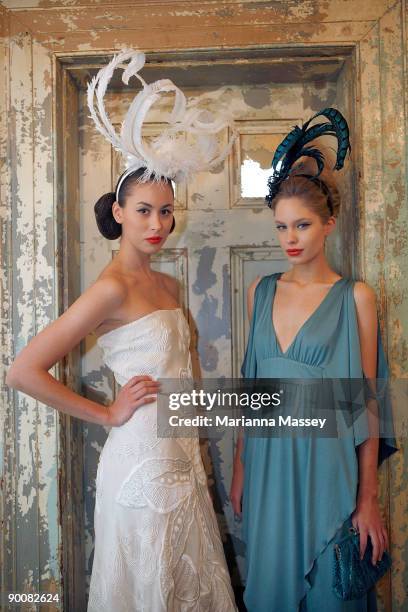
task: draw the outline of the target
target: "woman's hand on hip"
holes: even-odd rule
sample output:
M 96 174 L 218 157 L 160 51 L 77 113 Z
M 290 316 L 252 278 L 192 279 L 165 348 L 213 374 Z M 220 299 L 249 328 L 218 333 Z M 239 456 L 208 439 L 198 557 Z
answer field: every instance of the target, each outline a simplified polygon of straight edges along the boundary
M 159 389 L 160 385 L 158 381 L 153 380 L 149 375 L 133 376 L 121 389 L 116 399 L 108 409 L 108 426 L 120 426 L 127 422 L 132 416 L 137 408 L 143 405 L 156 401 L 156 395 Z

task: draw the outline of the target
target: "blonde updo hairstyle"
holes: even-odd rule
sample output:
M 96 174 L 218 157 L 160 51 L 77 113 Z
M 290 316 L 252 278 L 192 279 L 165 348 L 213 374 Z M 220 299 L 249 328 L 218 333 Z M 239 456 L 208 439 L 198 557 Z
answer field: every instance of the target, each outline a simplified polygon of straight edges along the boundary
M 270 207 L 275 212 L 278 202 L 282 199 L 286 199 L 292 197 L 297 197 L 303 200 L 306 207 L 321 218 L 322 222 L 326 223 L 331 216 L 338 217 L 340 206 L 340 193 L 331 174 L 324 169 L 317 179 L 311 178 L 316 172 L 309 164 L 301 163 L 294 167 L 289 177 L 282 181 L 278 193 L 273 199 Z

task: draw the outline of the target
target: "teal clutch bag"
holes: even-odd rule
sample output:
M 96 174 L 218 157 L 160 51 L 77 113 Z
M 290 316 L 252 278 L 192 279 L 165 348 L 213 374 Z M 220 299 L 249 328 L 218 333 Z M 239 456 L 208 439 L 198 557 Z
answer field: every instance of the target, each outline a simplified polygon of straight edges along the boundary
M 387 571 L 391 566 L 391 557 L 385 550 L 382 556 L 382 559 L 374 566 L 371 561 L 372 555 L 372 546 L 370 538 L 368 538 L 366 550 L 363 559 L 360 559 L 359 544 L 359 532 L 353 527 L 349 527 L 349 534 L 337 542 L 334 547 L 333 590 L 337 597 L 343 600 L 348 600 L 359 599 L 371 589 L 374 585 Z

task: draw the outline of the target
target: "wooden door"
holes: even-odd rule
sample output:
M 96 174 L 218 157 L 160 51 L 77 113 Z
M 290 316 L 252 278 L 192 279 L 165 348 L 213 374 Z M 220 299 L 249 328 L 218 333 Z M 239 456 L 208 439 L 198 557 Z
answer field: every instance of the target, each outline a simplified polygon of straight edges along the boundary
M 237 71 L 236 83 L 230 82 L 221 95 L 236 116 L 239 135 L 231 157 L 214 171 L 197 175 L 187 186 L 176 186 L 176 229 L 154 261 L 154 266 L 177 277 L 182 287 L 181 299 L 189 315 L 199 360 L 195 365 L 203 377 L 211 378 L 239 376 L 248 329 L 245 302 L 246 289 L 255 276 L 288 269 L 288 263 L 277 242 L 273 224 L 273 214 L 265 205 L 266 182 L 274 149 L 294 124 L 300 124 L 320 108 L 338 103 L 338 83 L 333 80 L 293 83 L 244 82 Z M 100 195 L 113 189 L 122 167 L 120 158 L 95 130 L 87 112 L 85 96 L 81 98 L 81 249 L 82 289 L 88 287 L 119 249 L 119 241 L 107 241 L 98 232 L 94 218 L 93 205 Z M 203 445 L 203 454 L 221 530 L 236 584 L 240 583 L 244 558 L 239 524 L 235 522 L 228 498 L 232 469 L 234 435 L 232 431 L 218 441 L 212 440 Z M 87 572 L 89 578 L 92 560 L 93 508 L 94 484 L 98 457 L 106 436 L 102 428 L 87 424 L 85 428 L 85 475 L 87 486 L 86 512 L 87 556 Z M 90 397 L 101 396 L 107 402 L 116 392 L 113 377 L 101 362 L 101 354 L 91 335 L 86 341 L 82 364 L 83 387 Z M 106 98 L 108 111 L 118 129 L 134 93 L 109 93 Z M 146 135 L 155 135 L 161 128 L 160 107 L 150 115 Z M 337 236 L 330 247 L 334 266 L 340 258 L 339 248 L 340 240 Z M 204 93 L 203 87 L 191 87 L 191 74 L 186 94 Z M 161 76 L 169 76 L 164 67 Z M 184 84 L 173 78 L 180 87 Z M 226 130 L 222 138 L 229 138 Z

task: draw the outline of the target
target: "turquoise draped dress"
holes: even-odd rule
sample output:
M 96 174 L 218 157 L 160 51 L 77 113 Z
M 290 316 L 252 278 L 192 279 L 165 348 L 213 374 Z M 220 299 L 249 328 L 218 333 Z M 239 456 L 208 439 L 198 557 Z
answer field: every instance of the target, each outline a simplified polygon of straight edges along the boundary
M 375 592 L 354 601 L 342 601 L 332 592 L 333 543 L 345 533 L 347 521 L 355 508 L 358 482 L 358 457 L 355 448 L 367 438 L 364 426 L 351 427 L 351 434 L 334 437 L 252 437 L 245 434 L 242 458 L 244 466 L 243 516 L 243 536 L 246 543 L 247 574 L 244 601 L 249 612 L 346 612 L 375 610 Z M 282 352 L 273 328 L 272 309 L 277 280 L 281 273 L 263 277 L 256 288 L 249 338 L 242 369 L 244 378 L 363 379 L 357 321 L 353 290 L 354 280 L 340 278 L 331 288 L 319 306 L 303 325 L 286 351 Z M 386 379 L 388 372 L 380 335 L 378 331 L 377 378 Z M 395 439 L 380 439 L 379 463 L 396 450 Z

